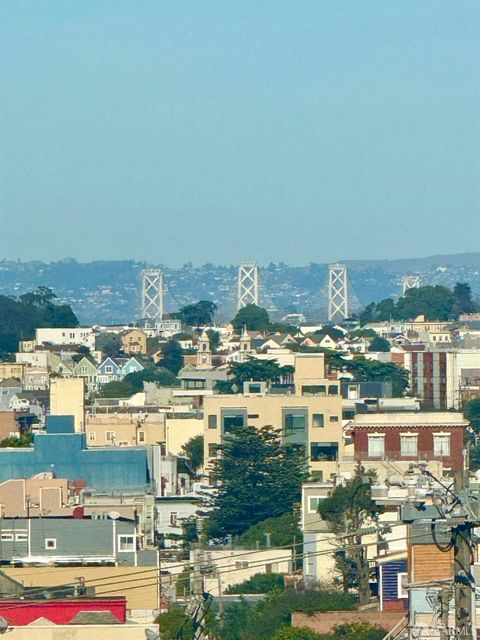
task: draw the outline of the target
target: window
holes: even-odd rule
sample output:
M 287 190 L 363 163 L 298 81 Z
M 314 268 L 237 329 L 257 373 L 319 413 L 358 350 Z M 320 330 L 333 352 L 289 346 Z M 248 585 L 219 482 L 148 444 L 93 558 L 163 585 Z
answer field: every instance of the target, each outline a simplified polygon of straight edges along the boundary
M 401 456 L 417 456 L 418 450 L 418 436 L 409 434 L 407 435 L 401 435 L 400 438 L 401 452 Z
M 245 569 L 249 568 L 249 562 L 247 561 L 236 561 L 235 564 L 235 568 L 238 569 Z
M 315 428 L 319 428 L 324 427 L 324 415 L 322 414 L 317 414 L 315 412 L 312 416 L 312 426 Z
M 186 389 L 206 389 L 206 382 L 205 380 L 193 379 L 186 379 L 184 383 Z
M 13 541 L 14 537 L 12 533 L 1 533 L 0 538 L 0 539 L 2 542 Z
M 332 422 L 339 422 L 339 417 L 337 416 L 333 416 L 333 415 L 329 417 L 329 421 Z
M 178 512 L 170 512 L 169 521 L 170 521 L 170 525 L 175 527 L 178 526 Z
M 385 448 L 384 443 L 385 439 L 383 434 L 377 434 L 373 435 L 369 434 L 368 437 L 368 457 L 383 457 L 385 452 Z
M 216 429 L 217 427 L 217 415 L 213 414 L 209 414 L 211 415 L 208 415 L 208 428 L 211 429 Z
M 144 443 L 146 439 L 145 436 L 145 431 L 138 431 L 138 442 L 140 443 Z
M 28 534 L 26 533 L 16 533 L 15 536 L 15 541 L 21 542 L 22 541 L 28 541 Z
M 89 432 L 88 435 L 88 439 L 90 442 L 94 442 L 96 439 L 96 434 L 93 432 Z
M 315 443 L 311 443 L 311 461 L 320 461 L 325 462 L 336 461 L 338 457 L 338 443 L 317 443 L 313 442 Z
M 107 431 L 106 434 L 106 438 L 107 442 L 112 442 L 114 441 L 116 436 L 115 432 L 111 431 Z
M 434 437 L 434 456 L 450 456 L 450 434 L 434 434 L 433 439 Z
M 134 535 L 128 535 L 122 534 L 118 536 L 118 548 L 119 552 L 128 552 L 135 551 L 135 539 Z
M 57 547 L 57 539 L 55 538 L 46 538 L 45 541 L 45 549 L 48 550 L 55 550 Z
M 224 416 L 223 421 L 223 429 L 224 433 L 229 433 L 235 430 L 235 428 L 244 426 L 244 418 L 243 413 L 241 414 Z
M 307 385 L 301 387 L 302 395 L 307 396 L 326 396 L 326 385 Z
M 318 482 L 322 482 L 323 480 L 323 471 L 321 470 L 313 470 L 311 473 L 312 481 Z
M 249 383 L 247 393 L 256 394 L 260 394 L 262 390 L 262 385 L 259 383 Z
M 285 436 L 293 435 L 295 433 L 304 431 L 306 426 L 306 419 L 304 414 L 287 414 L 284 418 L 284 432 Z
M 402 598 L 408 598 L 408 590 L 404 588 L 404 584 L 406 583 L 407 579 L 407 574 L 406 572 L 404 573 L 398 573 L 397 576 L 397 596 L 399 599 Z
M 111 366 L 106 366 L 105 369 L 105 373 L 108 374 L 114 373 L 113 372 L 113 367 Z
M 331 395 L 338 395 L 338 385 L 329 385 L 328 390 L 328 394 Z
M 312 514 L 318 512 L 318 509 L 319 503 L 322 498 L 319 496 L 312 496 L 308 498 L 308 513 Z

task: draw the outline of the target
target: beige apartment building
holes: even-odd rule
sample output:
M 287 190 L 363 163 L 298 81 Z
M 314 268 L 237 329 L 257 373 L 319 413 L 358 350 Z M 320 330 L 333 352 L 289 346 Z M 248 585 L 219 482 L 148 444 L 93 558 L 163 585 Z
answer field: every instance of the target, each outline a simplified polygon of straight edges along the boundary
M 100 414 L 87 416 L 86 425 L 87 443 L 89 447 L 102 447 L 112 445 L 122 446 L 153 445 L 165 442 L 165 413 L 136 414 L 120 413 L 118 414 Z
M 0 381 L 10 378 L 13 378 L 24 382 L 24 376 L 25 364 L 21 363 L 13 362 L 0 362 Z
M 52 378 L 50 382 L 50 415 L 67 415 L 74 416 L 75 431 L 80 432 L 84 431 L 85 393 L 85 382 L 83 378 Z
M 309 467 L 313 477 L 318 480 L 327 480 L 337 472 L 338 462 L 343 454 L 342 405 L 339 382 L 326 377 L 324 358 L 323 354 L 295 354 L 295 394 L 283 394 L 269 393 L 265 383 L 251 382 L 245 384 L 244 394 L 230 395 L 217 395 L 205 397 L 204 412 L 204 440 L 206 469 L 216 454 L 216 447 L 222 442 L 222 438 L 241 426 L 249 425 L 259 428 L 270 424 L 282 433 L 284 442 L 294 445 L 302 446 L 309 461 Z

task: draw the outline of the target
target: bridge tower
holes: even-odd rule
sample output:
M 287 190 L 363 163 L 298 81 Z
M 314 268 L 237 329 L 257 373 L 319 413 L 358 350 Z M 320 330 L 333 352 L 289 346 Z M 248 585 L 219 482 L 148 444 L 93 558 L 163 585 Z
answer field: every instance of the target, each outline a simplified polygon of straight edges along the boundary
M 340 321 L 349 316 L 349 300 L 348 291 L 347 268 L 345 264 L 337 263 L 329 265 L 328 294 L 328 321 Z
M 242 262 L 239 267 L 238 280 L 237 309 L 240 309 L 249 304 L 259 305 L 259 275 L 258 264 L 251 262 Z
M 408 289 L 415 288 L 420 288 L 420 276 L 403 276 L 402 280 L 403 294 L 404 296 Z
M 151 268 L 142 271 L 142 298 L 141 302 L 142 312 L 142 318 L 155 321 L 159 321 L 163 318 L 164 308 L 164 298 L 163 275 L 163 270 Z

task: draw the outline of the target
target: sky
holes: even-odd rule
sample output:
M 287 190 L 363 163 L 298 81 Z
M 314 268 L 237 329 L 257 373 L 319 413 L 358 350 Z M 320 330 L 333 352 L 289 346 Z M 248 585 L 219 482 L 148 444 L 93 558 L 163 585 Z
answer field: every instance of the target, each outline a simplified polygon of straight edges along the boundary
M 132 259 L 175 266 L 185 262 L 234 264 L 243 259 L 297 265 L 334 260 L 401 258 L 476 251 L 480 248 L 480 9 L 479 0 L 169 0 L 0 0 L 0 258 L 49 261 L 72 257 L 82 261 Z

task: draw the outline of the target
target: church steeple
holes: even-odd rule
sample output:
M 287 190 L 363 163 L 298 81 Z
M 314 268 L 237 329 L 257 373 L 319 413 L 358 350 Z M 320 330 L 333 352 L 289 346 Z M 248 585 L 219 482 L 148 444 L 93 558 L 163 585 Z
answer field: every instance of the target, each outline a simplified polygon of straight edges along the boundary
M 252 341 L 251 337 L 248 332 L 245 324 L 240 338 L 240 361 L 242 362 L 246 360 L 250 356 L 252 352 Z
M 206 369 L 212 367 L 212 357 L 210 345 L 210 340 L 205 329 L 202 334 L 199 338 L 197 344 L 197 353 L 196 364 L 197 368 Z

